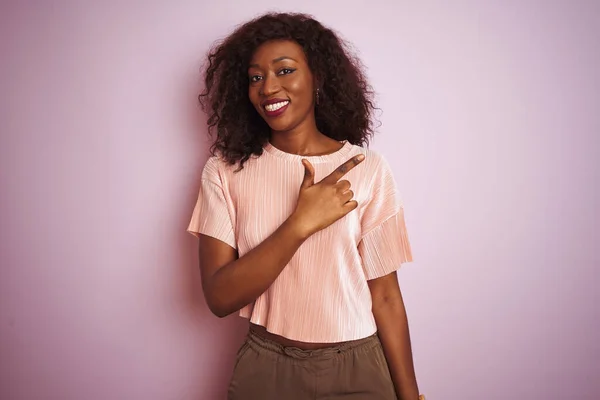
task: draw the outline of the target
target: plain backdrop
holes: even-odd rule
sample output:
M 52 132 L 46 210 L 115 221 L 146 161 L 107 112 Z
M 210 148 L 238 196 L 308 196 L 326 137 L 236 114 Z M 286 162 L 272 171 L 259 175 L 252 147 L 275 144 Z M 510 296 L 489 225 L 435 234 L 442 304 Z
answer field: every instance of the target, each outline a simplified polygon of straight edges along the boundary
M 201 293 L 195 238 L 185 232 L 197 194 L 200 173 L 207 156 L 206 122 L 195 101 L 201 84 L 199 70 L 209 46 L 248 19 L 269 10 L 309 12 L 352 42 L 376 91 L 381 127 L 371 147 L 384 155 L 392 166 L 404 201 L 415 261 L 402 267 L 399 275 L 409 315 L 419 385 L 428 398 L 441 400 L 558 399 L 594 400 L 600 398 L 599 285 L 600 123 L 600 3 L 593 1 L 289 1 L 2 1 L 0 8 L 0 399 L 126 400 L 224 400 L 234 356 L 245 334 L 246 323 L 236 315 L 220 320 L 209 313 Z

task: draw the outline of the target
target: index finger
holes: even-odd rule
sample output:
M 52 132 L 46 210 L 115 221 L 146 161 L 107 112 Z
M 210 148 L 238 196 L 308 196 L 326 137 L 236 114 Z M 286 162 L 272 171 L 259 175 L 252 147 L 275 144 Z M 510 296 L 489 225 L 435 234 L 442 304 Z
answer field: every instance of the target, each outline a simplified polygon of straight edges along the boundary
M 338 167 L 329 175 L 322 179 L 322 182 L 326 182 L 328 183 L 335 184 L 340 179 L 348 172 L 357 165 L 361 163 L 365 158 L 364 154 L 360 154 L 351 158 L 342 164 Z

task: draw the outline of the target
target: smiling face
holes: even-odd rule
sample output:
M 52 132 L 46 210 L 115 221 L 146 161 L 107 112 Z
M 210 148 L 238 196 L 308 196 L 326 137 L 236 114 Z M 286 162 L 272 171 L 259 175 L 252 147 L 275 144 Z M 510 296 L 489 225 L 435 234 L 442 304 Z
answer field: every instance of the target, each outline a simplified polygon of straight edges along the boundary
M 315 125 L 314 108 L 314 79 L 308 64 L 303 50 L 296 42 L 288 40 L 267 41 L 254 51 L 248 71 L 249 81 L 249 99 L 261 116 L 275 132 L 283 132 L 290 131 L 302 125 Z

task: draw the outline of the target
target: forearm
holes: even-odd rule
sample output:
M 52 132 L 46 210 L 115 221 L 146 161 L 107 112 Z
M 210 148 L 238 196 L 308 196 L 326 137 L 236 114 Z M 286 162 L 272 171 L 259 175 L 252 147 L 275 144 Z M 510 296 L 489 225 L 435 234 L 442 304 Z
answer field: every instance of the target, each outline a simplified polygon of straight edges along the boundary
M 217 316 L 223 317 L 237 311 L 252 302 L 268 289 L 291 259 L 298 249 L 308 236 L 300 231 L 294 218 L 290 216 L 274 233 L 253 249 L 243 256 L 218 269 L 207 281 L 203 283 L 205 295 L 208 305 Z
M 389 299 L 374 306 L 373 311 L 377 326 L 379 335 L 394 384 L 398 398 L 401 400 L 417 400 L 419 396 L 419 391 L 416 379 L 413 361 L 407 316 L 401 296 L 397 299 Z

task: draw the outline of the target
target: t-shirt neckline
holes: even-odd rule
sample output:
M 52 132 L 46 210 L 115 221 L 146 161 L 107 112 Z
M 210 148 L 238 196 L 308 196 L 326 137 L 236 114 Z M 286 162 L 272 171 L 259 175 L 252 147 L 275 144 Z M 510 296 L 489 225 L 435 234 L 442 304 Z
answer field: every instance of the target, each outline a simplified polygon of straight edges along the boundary
M 267 141 L 263 148 L 268 153 L 274 156 L 285 160 L 292 161 L 301 162 L 302 158 L 308 160 L 311 164 L 335 161 L 342 159 L 347 156 L 352 148 L 352 145 L 348 140 L 339 141 L 344 145 L 336 151 L 328 154 L 311 156 L 304 156 L 285 152 L 277 148 Z

